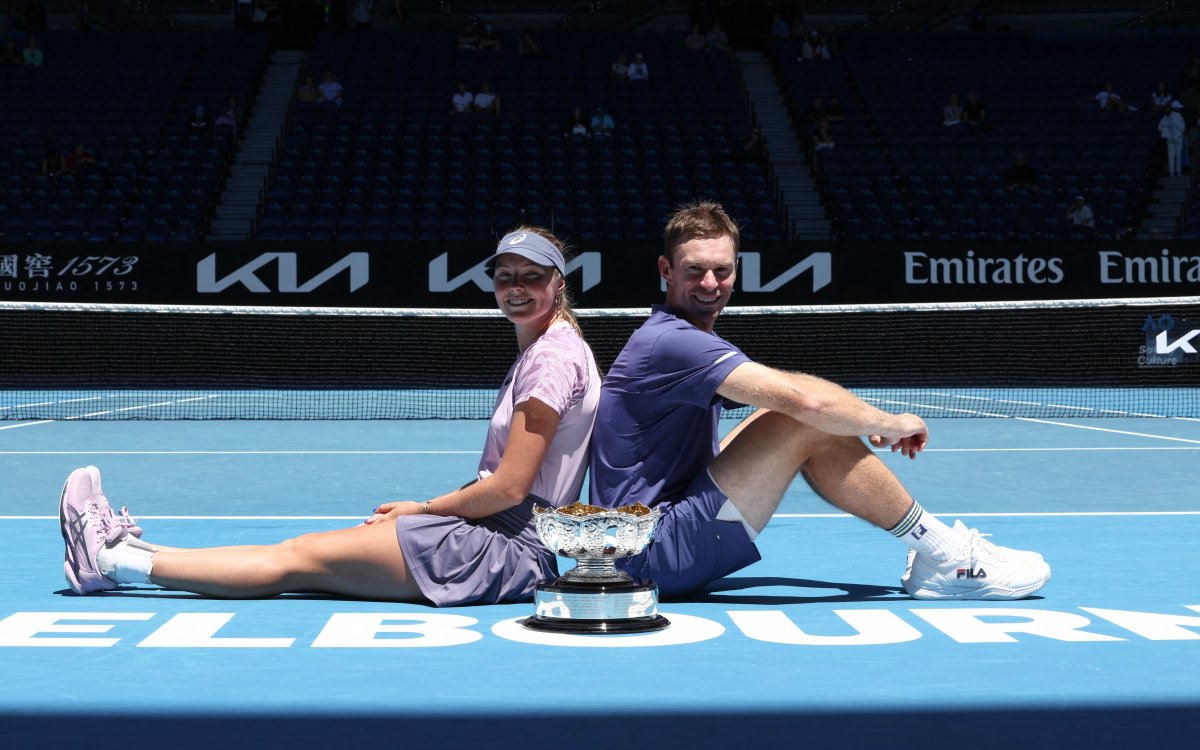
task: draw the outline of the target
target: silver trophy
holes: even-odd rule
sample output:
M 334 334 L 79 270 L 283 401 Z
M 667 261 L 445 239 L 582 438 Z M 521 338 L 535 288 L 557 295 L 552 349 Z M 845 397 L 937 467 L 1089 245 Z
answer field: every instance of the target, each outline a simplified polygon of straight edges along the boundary
M 637 504 L 608 509 L 576 503 L 559 509 L 534 507 L 535 527 L 543 543 L 558 555 L 575 559 L 577 566 L 552 582 L 544 581 L 537 585 L 535 595 L 535 615 L 522 621 L 525 627 L 536 630 L 576 633 L 625 633 L 657 631 L 671 624 L 657 610 L 657 588 L 654 582 L 634 579 L 615 565 L 616 559 L 639 554 L 651 540 L 659 519 L 659 511 Z

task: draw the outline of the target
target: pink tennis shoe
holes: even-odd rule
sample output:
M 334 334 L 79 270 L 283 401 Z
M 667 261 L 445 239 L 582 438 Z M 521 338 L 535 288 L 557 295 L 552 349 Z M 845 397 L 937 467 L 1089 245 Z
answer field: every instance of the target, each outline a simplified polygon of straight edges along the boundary
M 96 467 L 89 466 L 74 470 L 65 482 L 60 499 L 60 525 L 65 544 L 64 574 L 68 583 L 77 594 L 85 594 L 117 588 L 117 584 L 100 572 L 97 558 L 102 548 L 116 543 L 130 534 L 133 521 L 122 508 L 122 516 L 128 523 L 123 522 L 113 511 L 102 491 L 100 473 Z

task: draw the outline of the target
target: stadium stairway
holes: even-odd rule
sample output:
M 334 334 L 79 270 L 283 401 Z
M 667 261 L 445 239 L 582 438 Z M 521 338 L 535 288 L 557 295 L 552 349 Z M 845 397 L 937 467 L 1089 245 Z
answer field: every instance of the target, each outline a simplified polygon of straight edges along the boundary
M 1137 239 L 1164 239 L 1178 236 L 1192 192 L 1192 177 L 1187 175 L 1177 177 L 1161 176 L 1158 180 L 1144 218 L 1137 232 Z
M 273 53 L 255 102 L 254 111 L 248 121 L 237 153 L 231 167 L 230 175 L 217 207 L 208 238 L 212 240 L 245 240 L 252 235 L 261 200 L 280 141 L 284 133 L 290 106 L 303 67 L 304 51 L 280 50 Z
M 791 123 L 788 109 L 767 56 L 759 51 L 738 51 L 736 55 L 746 90 L 758 124 L 767 143 L 769 166 L 788 221 L 787 235 L 789 239 L 825 240 L 830 238 L 831 224 L 825 215 L 825 210 L 802 146 Z

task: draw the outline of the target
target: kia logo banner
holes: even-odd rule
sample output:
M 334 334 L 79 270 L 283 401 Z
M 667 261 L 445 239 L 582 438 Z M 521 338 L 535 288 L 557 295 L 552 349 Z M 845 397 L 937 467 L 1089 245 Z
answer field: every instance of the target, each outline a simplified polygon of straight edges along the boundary
M 0 247 L 0 299 L 10 301 L 280 306 L 489 308 L 495 305 L 484 263 L 494 248 L 489 242 L 336 243 L 250 242 L 238 243 L 97 244 L 93 243 L 14 243 Z M 897 243 L 745 242 L 740 255 L 734 303 L 739 306 L 948 302 L 1189 296 L 1200 294 L 1200 242 Z M 566 269 L 577 307 L 646 307 L 662 299 L 663 291 L 656 267 L 660 243 L 581 243 Z

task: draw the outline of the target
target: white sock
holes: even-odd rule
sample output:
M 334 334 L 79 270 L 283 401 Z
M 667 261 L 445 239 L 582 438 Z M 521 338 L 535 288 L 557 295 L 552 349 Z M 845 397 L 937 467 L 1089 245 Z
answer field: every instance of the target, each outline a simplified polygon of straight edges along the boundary
M 97 557 L 98 568 L 102 575 L 119 584 L 142 584 L 149 583 L 156 548 L 130 535 L 113 545 L 102 548 Z
M 926 555 L 939 562 L 943 562 L 957 556 L 969 543 L 963 536 L 926 511 L 914 500 L 913 505 L 897 525 L 887 530 L 890 534 L 902 540 L 919 553 Z

